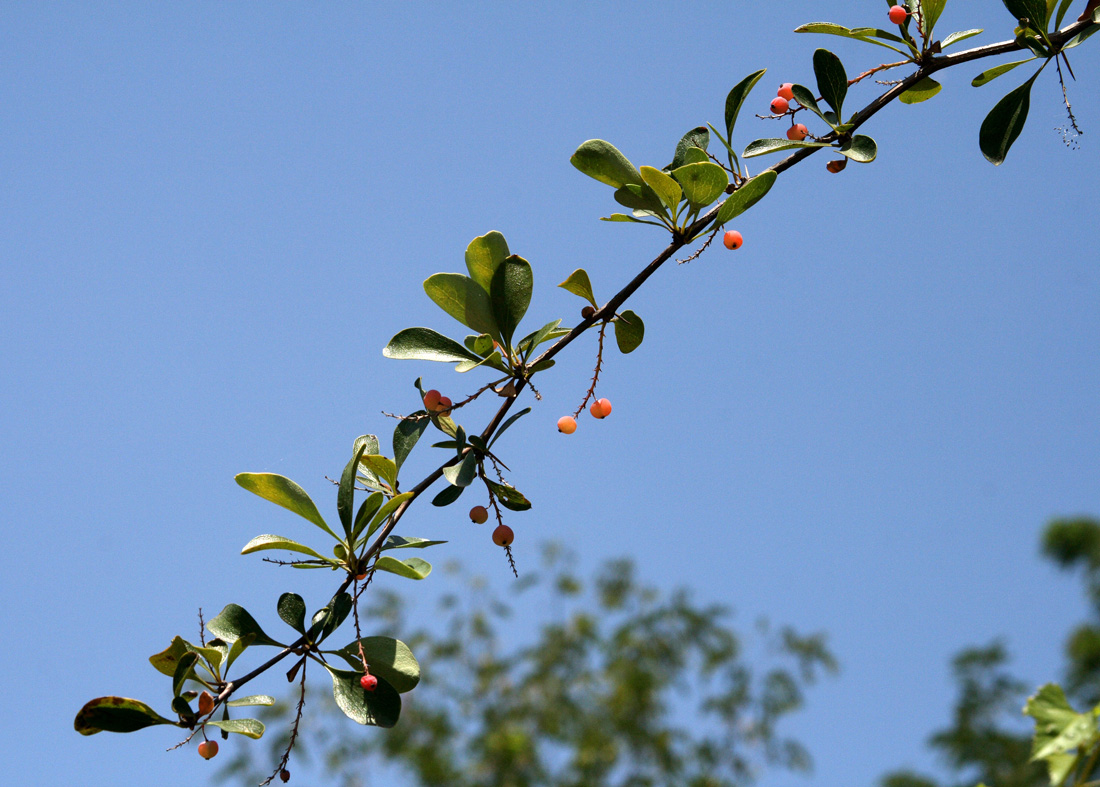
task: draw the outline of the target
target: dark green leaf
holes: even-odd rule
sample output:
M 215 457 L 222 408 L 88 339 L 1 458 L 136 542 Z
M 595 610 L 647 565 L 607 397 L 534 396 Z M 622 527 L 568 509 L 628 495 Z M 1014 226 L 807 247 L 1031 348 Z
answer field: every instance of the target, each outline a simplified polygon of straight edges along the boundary
M 711 162 L 703 162 L 684 165 L 670 172 L 681 185 L 685 197 L 693 207 L 700 208 L 711 204 L 721 196 L 728 184 L 728 178 L 725 171 L 718 165 Z
M 1008 151 L 1023 129 L 1029 109 L 1031 88 L 1039 72 L 1035 73 L 1029 80 L 1002 98 L 987 116 L 981 127 L 979 137 L 980 148 L 984 156 L 995 165 L 1000 165 L 1004 161 Z
M 215 720 L 206 722 L 208 726 L 215 727 L 227 732 L 240 734 L 253 739 L 259 739 L 263 734 L 265 730 L 265 725 L 257 719 L 232 719 L 219 721 Z
M 430 574 L 432 566 L 427 562 L 419 558 L 409 558 L 405 560 L 400 560 L 387 556 L 383 556 L 378 558 L 374 565 L 377 570 L 387 571 L 409 579 L 420 580 L 425 578 Z
M 369 539 L 372 534 L 379 528 L 388 517 L 413 496 L 413 492 L 405 492 L 392 498 L 379 508 L 367 529 L 364 539 Z
M 648 224 L 654 226 L 663 227 L 665 226 L 656 221 L 652 221 L 642 220 L 635 217 L 619 213 L 615 213 L 610 216 L 601 218 L 602 221 L 624 222 Z
M 506 347 L 510 347 L 514 331 L 524 316 L 530 303 L 533 287 L 533 278 L 530 264 L 524 259 L 515 255 L 507 257 L 498 267 L 491 283 L 490 294 L 494 316 L 499 329 L 502 342 Z
M 820 93 L 825 101 L 833 108 L 839 121 L 842 115 L 842 104 L 847 92 L 847 78 L 845 70 L 839 58 L 834 53 L 822 48 L 818 48 L 813 55 L 813 65 Z
M 665 206 L 660 198 L 646 183 L 641 184 L 628 184 L 617 190 L 613 195 L 616 201 L 625 207 L 637 210 L 642 210 L 656 214 L 665 214 Z
M 839 148 L 838 152 L 852 160 L 861 163 L 868 163 L 874 160 L 877 155 L 877 146 L 874 140 L 868 136 L 860 135 L 854 135 L 849 143 Z
M 491 447 L 508 428 L 520 418 L 530 412 L 531 412 L 531 408 L 527 407 L 507 419 L 497 430 L 495 434 L 491 439 L 488 445 Z
M 620 351 L 625 354 L 632 352 L 642 343 L 644 336 L 644 324 L 641 318 L 634 312 L 626 309 L 613 323 L 616 341 Z
M 584 174 L 617 189 L 628 183 L 639 184 L 643 182 L 639 172 L 629 160 L 611 144 L 602 140 L 588 140 L 579 147 L 569 161 Z
M 131 732 L 151 726 L 165 724 L 179 726 L 174 722 L 163 718 L 144 703 L 130 698 L 108 696 L 94 699 L 85 704 L 76 716 L 74 723 L 75 730 L 83 735 L 91 735 L 104 731 L 123 733 Z
M 505 508 L 515 511 L 525 511 L 531 509 L 531 503 L 523 494 L 510 485 L 498 483 L 486 479 L 487 486 Z
M 356 516 L 355 523 L 352 534 L 352 538 L 353 542 L 358 539 L 359 535 L 367 525 L 382 504 L 384 497 L 383 493 L 379 492 L 374 492 L 363 501 Z M 428 419 L 423 419 L 426 425 Z
M 899 99 L 902 103 L 909 104 L 916 104 L 927 100 L 931 98 L 941 91 L 942 85 L 936 81 L 929 77 L 925 77 L 919 81 L 900 95 Z
M 888 38 L 889 40 L 902 41 L 899 37 L 888 34 L 882 31 L 871 28 L 850 29 L 833 23 L 810 23 L 796 28 L 794 32 L 801 33 L 814 33 L 836 35 L 842 37 L 874 44 L 884 47 L 903 54 L 903 50 L 891 45 L 874 39 L 877 38 Z
M 1093 17 L 1095 24 L 1089 27 L 1066 42 L 1062 49 L 1074 48 L 1082 43 L 1096 33 L 1100 31 L 1100 7 L 1094 13 Z
M 432 505 L 439 507 L 443 507 L 449 505 L 457 500 L 461 495 L 465 488 L 458 486 L 448 485 L 441 490 L 432 501 Z
M 465 455 L 460 462 L 445 467 L 442 472 L 447 481 L 453 485 L 463 487 L 468 486 L 472 483 L 476 476 L 477 466 L 477 461 L 474 453 L 470 452 Z
M 743 183 L 720 207 L 716 220 L 716 224 L 721 225 L 743 213 L 766 195 L 776 180 L 777 174 L 773 171 L 767 170 Z
M 242 487 L 267 500 L 290 510 L 306 519 L 336 538 L 335 533 L 328 527 L 312 500 L 301 487 L 291 480 L 280 475 L 269 473 L 240 473 L 235 476 L 236 482 Z
M 492 231 L 471 241 L 465 253 L 465 260 L 470 276 L 488 294 L 494 272 L 499 265 L 509 254 L 508 245 L 503 235 L 497 231 Z
M 283 647 L 284 645 L 268 637 L 256 621 L 244 608 L 234 604 L 229 604 L 213 619 L 207 623 L 207 629 L 215 635 L 228 642 L 233 642 L 241 637 L 251 634 L 255 637 L 252 644 L 256 644 Z
M 395 465 L 398 471 L 422 435 L 429 423 L 428 418 L 409 417 L 400 420 L 394 431 L 392 444 Z M 420 415 L 424 411 L 419 411 L 412 416 Z
M 329 604 L 314 614 L 308 634 L 311 640 L 320 641 L 326 638 L 341 625 L 350 613 L 354 602 L 350 594 L 343 592 L 333 598 Z
M 416 548 L 421 549 L 436 545 L 448 543 L 447 541 L 422 539 L 424 538 L 403 537 L 396 535 L 391 535 L 382 547 L 380 551 L 407 548 Z
M 1015 20 L 1028 19 L 1031 28 L 1037 31 L 1045 31 L 1048 20 L 1048 8 L 1045 0 L 1001 0 Z
M 424 289 L 429 298 L 448 314 L 464 325 L 480 333 L 496 335 L 497 331 L 487 291 L 471 277 L 456 273 L 438 273 L 429 277 L 423 284 Z
M 740 110 L 749 93 L 765 73 L 767 69 L 762 69 L 747 76 L 734 86 L 727 96 L 725 104 L 725 126 L 728 139 L 732 140 L 732 133 Z
M 599 308 L 595 300 L 588 274 L 583 268 L 578 268 L 564 281 L 557 286 L 590 302 L 593 306 Z
M 395 690 L 400 693 L 405 693 L 415 688 L 420 679 L 420 667 L 410 649 L 403 642 L 389 637 L 375 636 L 362 638 L 358 642 L 354 640 L 338 652 L 348 663 L 361 672 L 362 663 L 359 650 L 359 642 L 371 673 L 385 681 Z
M 785 138 L 768 138 L 753 141 L 747 146 L 742 154 L 744 158 L 748 158 L 786 150 L 806 148 L 812 148 L 831 147 L 828 143 L 789 140 Z
M 482 359 L 467 350 L 463 345 L 428 328 L 416 327 L 402 330 L 392 338 L 383 351 L 383 356 L 394 359 L 421 360 L 444 362 L 482 361 Z
M 337 507 L 339 517 L 346 537 L 350 535 L 353 525 L 355 483 L 357 467 L 367 446 L 361 445 L 356 448 L 352 457 L 343 470 L 338 490 Z
M 401 706 L 400 695 L 381 677 L 374 692 L 365 692 L 360 685 L 361 673 L 339 670 L 325 665 L 333 680 L 333 693 L 337 704 L 347 717 L 360 724 L 387 728 L 394 727 L 399 717 Z
M 1055 20 L 1053 27 L 1056 29 L 1061 27 L 1062 21 L 1067 11 L 1074 1 L 1075 0 L 1062 0 L 1059 4 Z
M 818 105 L 811 91 L 802 85 L 796 84 L 792 86 L 792 93 L 798 104 L 812 112 L 827 122 L 824 114 Z M 830 125 L 836 125 L 831 122 Z
M 304 622 L 306 610 L 306 605 L 301 596 L 290 592 L 282 594 L 278 600 L 277 609 L 279 617 L 288 625 L 300 633 L 305 633 L 305 626 Z
M 705 152 L 709 144 L 709 130 L 704 126 L 694 128 L 682 136 L 676 147 L 673 160 L 668 169 L 675 169 L 689 163 L 688 156 L 690 151 L 694 149 Z
M 186 680 L 194 675 L 193 670 L 195 664 L 198 660 L 198 654 L 190 649 L 179 658 L 173 677 L 173 692 L 175 697 L 178 697 L 181 693 Z

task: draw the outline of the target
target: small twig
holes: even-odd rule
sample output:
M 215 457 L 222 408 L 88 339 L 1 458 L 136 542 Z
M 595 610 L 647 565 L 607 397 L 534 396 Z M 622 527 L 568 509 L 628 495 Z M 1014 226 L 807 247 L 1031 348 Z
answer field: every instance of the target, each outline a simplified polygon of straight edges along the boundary
M 203 647 L 206 647 L 205 634 L 205 625 L 203 617 L 202 608 L 200 607 L 198 611 L 198 615 L 200 626 L 200 642 Z
M 298 735 L 300 723 L 302 719 L 305 699 L 305 679 L 306 673 L 305 662 L 308 660 L 303 658 L 300 683 L 300 698 L 297 705 L 296 716 L 292 726 L 289 742 L 280 762 L 276 767 L 274 771 L 267 779 L 260 783 L 259 787 L 264 787 L 272 782 L 285 768 L 288 762 L 291 751 Z
M 320 563 L 316 560 L 305 560 L 307 559 L 300 560 L 284 561 L 272 558 L 263 557 L 261 561 L 283 566 L 290 566 L 303 564 L 320 565 L 328 565 L 326 564 Z
M 852 79 L 848 80 L 848 86 L 851 86 L 879 72 L 908 64 L 914 62 L 908 59 L 894 63 L 882 64 L 860 74 Z
M 707 249 L 714 239 L 721 228 L 716 225 L 703 245 L 691 255 L 681 260 L 677 260 L 677 264 L 684 264 L 692 261 L 696 259 Z
M 601 323 L 598 335 L 598 349 L 597 360 L 591 384 L 582 402 L 573 414 L 574 420 L 582 412 L 589 401 L 593 397 L 597 385 L 602 366 L 602 358 L 604 339 L 608 321 Z
M 1066 86 L 1061 69 L 1059 58 L 1055 57 L 1055 60 L 1059 82 L 1061 87 L 1063 98 L 1063 102 L 1067 110 L 1070 127 L 1058 127 L 1057 129 L 1062 136 L 1064 144 L 1072 149 L 1080 148 L 1076 138 L 1083 133 L 1078 126 L 1069 100 Z
M 514 559 L 510 546 L 506 545 L 504 547 L 509 563 L 514 575 L 514 577 L 518 579 L 518 571 L 516 567 Z
M 397 414 L 390 413 L 385 411 L 381 411 L 385 416 L 399 420 L 410 421 L 415 421 L 422 420 L 426 418 L 430 418 L 430 413 L 424 412 L 419 414 L 406 416 Z
M 450 409 L 452 411 L 462 407 L 474 401 L 484 393 L 489 390 L 494 389 L 496 385 L 498 385 L 506 380 L 510 379 L 510 377 L 505 377 L 488 384 L 477 390 L 476 392 L 460 402 L 453 404 Z

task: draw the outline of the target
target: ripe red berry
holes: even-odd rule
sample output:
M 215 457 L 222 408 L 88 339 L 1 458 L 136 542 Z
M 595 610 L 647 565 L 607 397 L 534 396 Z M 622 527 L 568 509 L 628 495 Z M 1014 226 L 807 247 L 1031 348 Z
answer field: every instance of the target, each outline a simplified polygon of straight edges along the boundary
M 361 686 L 365 691 L 370 692 L 375 691 L 379 680 L 374 676 L 369 674 L 364 674 L 360 680 Z
M 903 24 L 908 16 L 909 13 L 905 7 L 896 4 L 889 9 L 888 16 L 891 22 L 897 25 Z
M 575 432 L 577 427 L 575 419 L 570 416 L 562 416 L 557 422 L 558 431 L 565 434 L 571 434 Z
M 612 406 L 609 400 L 605 398 L 593 402 L 589 409 L 592 416 L 598 419 L 602 419 L 611 414 Z
M 290 778 L 290 773 L 288 769 L 284 769 L 280 771 L 280 778 L 284 783 L 289 782 Z
M 794 124 L 787 130 L 787 139 L 794 141 L 801 141 L 805 139 L 808 134 L 808 128 L 803 124 Z
M 216 741 L 205 740 L 198 745 L 198 752 L 204 759 L 208 760 L 214 757 L 218 752 L 219 747 Z
M 740 248 L 743 242 L 743 238 L 740 232 L 734 230 L 730 230 L 725 233 L 723 240 L 724 245 L 727 249 L 734 250 Z
M 481 524 L 486 522 L 488 518 L 488 510 L 483 506 L 474 506 L 469 513 L 470 518 L 474 523 Z
M 777 95 L 779 97 L 789 101 L 793 100 L 793 83 L 783 83 L 778 90 Z
M 589 319 L 594 316 L 595 312 L 595 308 L 589 305 L 582 308 L 581 313 L 582 319 Z
M 498 525 L 492 534 L 492 538 L 495 544 L 502 547 L 510 545 L 514 539 L 514 534 L 511 528 L 505 525 Z
M 782 115 L 787 113 L 789 108 L 789 103 L 788 99 L 778 97 L 772 100 L 770 107 L 773 114 Z
M 436 411 L 440 409 L 440 404 L 442 397 L 438 390 L 433 389 L 426 392 L 423 399 L 425 408 L 429 411 Z
M 198 712 L 200 716 L 205 716 L 211 713 L 214 709 L 214 700 L 212 696 L 209 692 L 204 690 L 200 695 L 198 699 Z

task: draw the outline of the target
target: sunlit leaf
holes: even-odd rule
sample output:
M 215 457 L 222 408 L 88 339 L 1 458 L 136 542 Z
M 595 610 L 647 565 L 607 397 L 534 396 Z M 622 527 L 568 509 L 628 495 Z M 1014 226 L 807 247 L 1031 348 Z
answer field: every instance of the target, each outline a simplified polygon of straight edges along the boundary
M 269 473 L 240 473 L 235 476 L 236 482 L 245 489 L 261 497 L 296 513 L 336 538 L 335 534 L 327 525 L 313 502 L 306 492 L 292 480 L 280 475 Z

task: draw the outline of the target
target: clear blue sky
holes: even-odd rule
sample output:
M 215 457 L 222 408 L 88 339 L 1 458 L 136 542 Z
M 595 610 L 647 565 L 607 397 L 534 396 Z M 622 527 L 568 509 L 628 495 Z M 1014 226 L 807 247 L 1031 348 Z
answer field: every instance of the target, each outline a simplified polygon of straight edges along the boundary
M 330 510 L 331 486 L 358 434 L 393 430 L 381 411 L 411 411 L 415 376 L 453 395 L 471 391 L 485 376 L 456 377 L 448 366 L 384 360 L 379 351 L 397 330 L 414 324 L 464 334 L 424 296 L 420 282 L 435 271 L 459 271 L 468 240 L 496 228 L 536 270 L 531 323 L 576 315 L 580 301 L 553 287 L 579 265 L 590 270 L 598 294 L 606 298 L 664 246 L 658 230 L 597 222 L 614 209 L 610 190 L 574 171 L 567 159 L 582 140 L 608 138 L 638 164 L 665 165 L 680 134 L 704 122 L 721 123 L 725 92 L 750 70 L 769 68 L 744 117 L 763 110 L 780 81 L 810 82 L 813 48 L 834 48 L 854 75 L 889 51 L 790 31 L 808 20 L 882 26 L 886 5 L 867 2 L 527 3 L 7 3 L 0 7 L 0 432 L 6 565 L 0 577 L 7 783 L 29 785 L 202 785 L 215 768 L 190 752 L 163 753 L 176 739 L 169 728 L 83 739 L 70 726 L 82 702 L 105 693 L 139 697 L 167 711 L 169 684 L 145 660 L 177 634 L 196 638 L 196 612 L 239 602 L 270 623 L 277 594 L 292 589 L 319 605 L 332 576 L 280 570 L 236 552 L 258 532 L 310 537 L 310 526 L 237 488 L 236 471 L 273 471 L 295 478 Z M 1074 51 L 1071 96 L 1085 135 L 1073 152 L 1053 129 L 1066 121 L 1052 73 L 1037 84 L 1028 125 L 1003 167 L 991 167 L 976 148 L 980 120 L 1023 70 L 977 91 L 968 85 L 979 64 L 945 74 L 945 92 L 924 105 L 891 107 L 865 129 L 881 146 L 878 162 L 829 176 L 819 156 L 781 177 L 768 199 L 736 223 L 746 244 L 664 270 L 630 304 L 647 320 L 647 341 L 635 355 L 610 357 L 600 392 L 614 401 L 614 416 L 565 439 L 552 425 L 584 395 L 595 341 L 579 341 L 539 386 L 546 400 L 500 445 L 534 511 L 514 517 L 519 566 L 535 564 L 535 544 L 549 537 L 573 544 L 589 569 L 607 556 L 631 555 L 651 582 L 733 605 L 744 629 L 759 616 L 828 634 L 844 671 L 811 693 L 808 709 L 784 728 L 807 743 L 817 764 L 810 778 L 767 772 L 760 785 L 866 785 L 893 766 L 935 767 L 923 740 L 946 719 L 953 695 L 947 661 L 958 648 L 1005 636 L 1020 674 L 1036 684 L 1057 677 L 1062 637 L 1086 612 L 1076 583 L 1038 560 L 1037 533 L 1052 515 L 1100 512 L 1100 281 L 1094 248 L 1100 160 L 1100 60 L 1093 42 Z M 457 558 L 507 581 L 500 553 L 456 510 L 419 506 L 407 519 L 406 534 L 452 539 L 428 559 Z M 976 44 L 1006 39 L 1012 23 L 996 0 L 951 3 L 940 29 L 989 28 Z M 448 580 L 440 574 L 421 584 L 390 582 L 407 593 L 439 594 Z M 738 145 L 782 129 L 744 120 Z M 409 475 L 431 467 L 427 451 L 410 461 Z M 871 86 L 852 89 L 852 106 L 875 95 Z

